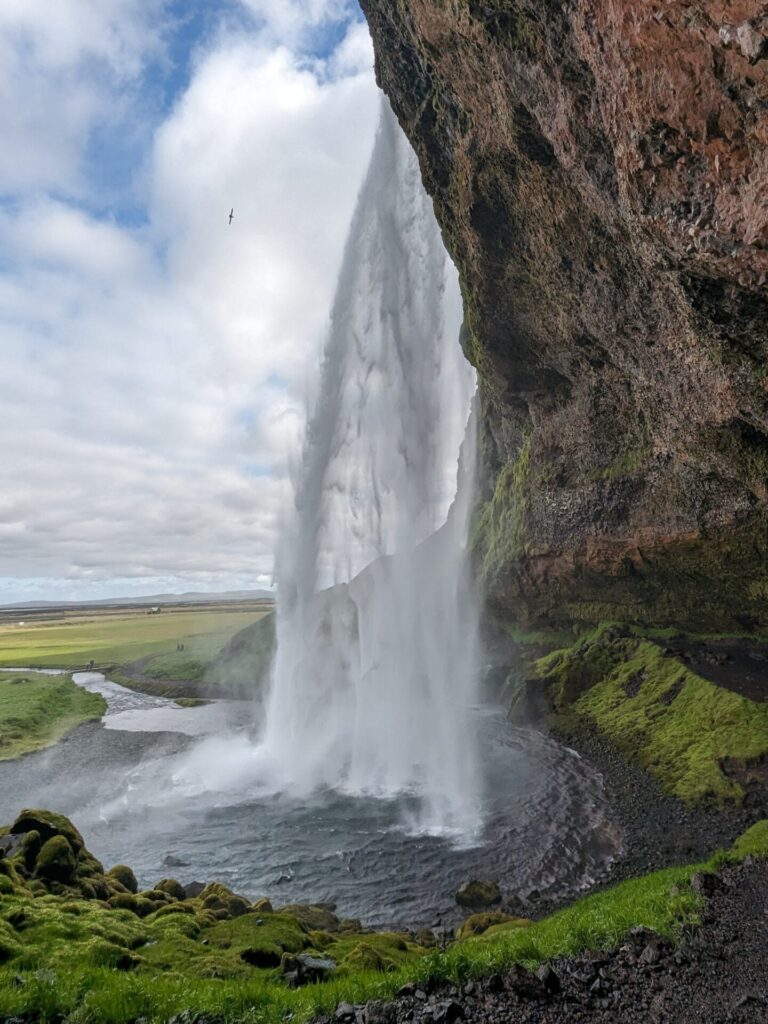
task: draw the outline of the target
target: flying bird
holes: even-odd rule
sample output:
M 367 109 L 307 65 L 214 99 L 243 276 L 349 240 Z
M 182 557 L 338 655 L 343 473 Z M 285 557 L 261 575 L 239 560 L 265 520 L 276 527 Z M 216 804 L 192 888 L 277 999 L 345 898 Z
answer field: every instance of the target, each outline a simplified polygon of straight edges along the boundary
M 229 224 L 231 225 L 232 222 L 234 217 L 234 209 L 232 208 L 230 213 L 229 216 Z

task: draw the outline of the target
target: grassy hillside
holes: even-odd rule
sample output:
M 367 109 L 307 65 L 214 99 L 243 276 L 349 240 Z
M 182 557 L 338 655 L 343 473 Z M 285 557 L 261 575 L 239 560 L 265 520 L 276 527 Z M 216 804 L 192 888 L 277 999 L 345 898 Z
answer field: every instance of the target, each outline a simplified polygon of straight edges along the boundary
M 107 704 L 100 695 L 87 692 L 74 684 L 69 676 L 54 677 L 31 673 L 0 673 L 0 760 L 9 760 L 53 744 L 82 722 L 101 719 Z
M 612 740 L 627 758 L 636 761 L 657 777 L 667 791 L 690 803 L 703 800 L 740 803 L 744 795 L 743 782 L 752 766 L 768 756 L 768 704 L 755 702 L 705 679 L 649 639 L 615 634 L 608 626 L 568 647 L 557 651 L 538 661 L 538 672 L 549 687 L 556 708 L 567 717 L 587 719 Z

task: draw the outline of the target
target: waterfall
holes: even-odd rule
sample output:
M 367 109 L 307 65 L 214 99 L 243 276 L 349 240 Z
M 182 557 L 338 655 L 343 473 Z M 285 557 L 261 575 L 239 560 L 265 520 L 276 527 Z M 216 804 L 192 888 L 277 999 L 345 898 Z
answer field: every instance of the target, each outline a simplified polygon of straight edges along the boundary
M 461 311 L 456 272 L 447 258 L 416 158 L 385 101 L 371 162 L 358 202 L 345 252 L 322 363 L 319 390 L 309 418 L 301 463 L 295 478 L 295 502 L 286 521 L 277 560 L 277 646 L 261 751 L 277 786 L 304 795 L 321 788 L 377 797 L 407 796 L 414 826 L 431 832 L 466 835 L 477 831 L 481 820 L 477 747 L 472 721 L 477 689 L 477 614 L 467 567 L 466 544 L 474 465 L 475 429 L 469 415 L 475 381 L 458 345 Z

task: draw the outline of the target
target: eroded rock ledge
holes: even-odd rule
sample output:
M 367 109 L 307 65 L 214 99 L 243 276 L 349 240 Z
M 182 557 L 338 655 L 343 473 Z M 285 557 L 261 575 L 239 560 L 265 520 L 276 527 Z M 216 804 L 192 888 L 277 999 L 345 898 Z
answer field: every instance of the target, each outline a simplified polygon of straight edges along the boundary
M 768 5 L 753 2 L 597 0 L 361 0 L 374 37 L 378 78 L 415 147 L 449 248 L 461 274 L 467 313 L 466 350 L 480 372 L 483 403 L 484 509 L 476 532 L 477 554 L 493 600 L 507 615 L 529 623 L 627 619 L 700 630 L 750 630 L 768 626 Z

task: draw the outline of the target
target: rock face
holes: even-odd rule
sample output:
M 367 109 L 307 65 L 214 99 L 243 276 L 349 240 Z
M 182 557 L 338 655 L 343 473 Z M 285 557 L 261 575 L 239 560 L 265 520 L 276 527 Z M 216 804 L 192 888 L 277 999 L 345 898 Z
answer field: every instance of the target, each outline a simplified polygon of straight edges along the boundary
M 415 147 L 449 249 L 460 271 L 467 315 L 464 348 L 479 370 L 483 409 L 483 501 L 476 536 L 477 558 L 491 598 L 506 615 L 530 624 L 624 619 L 708 629 L 754 629 L 768 620 L 768 9 L 749 0 L 551 0 L 361 0 L 374 38 L 378 79 Z

